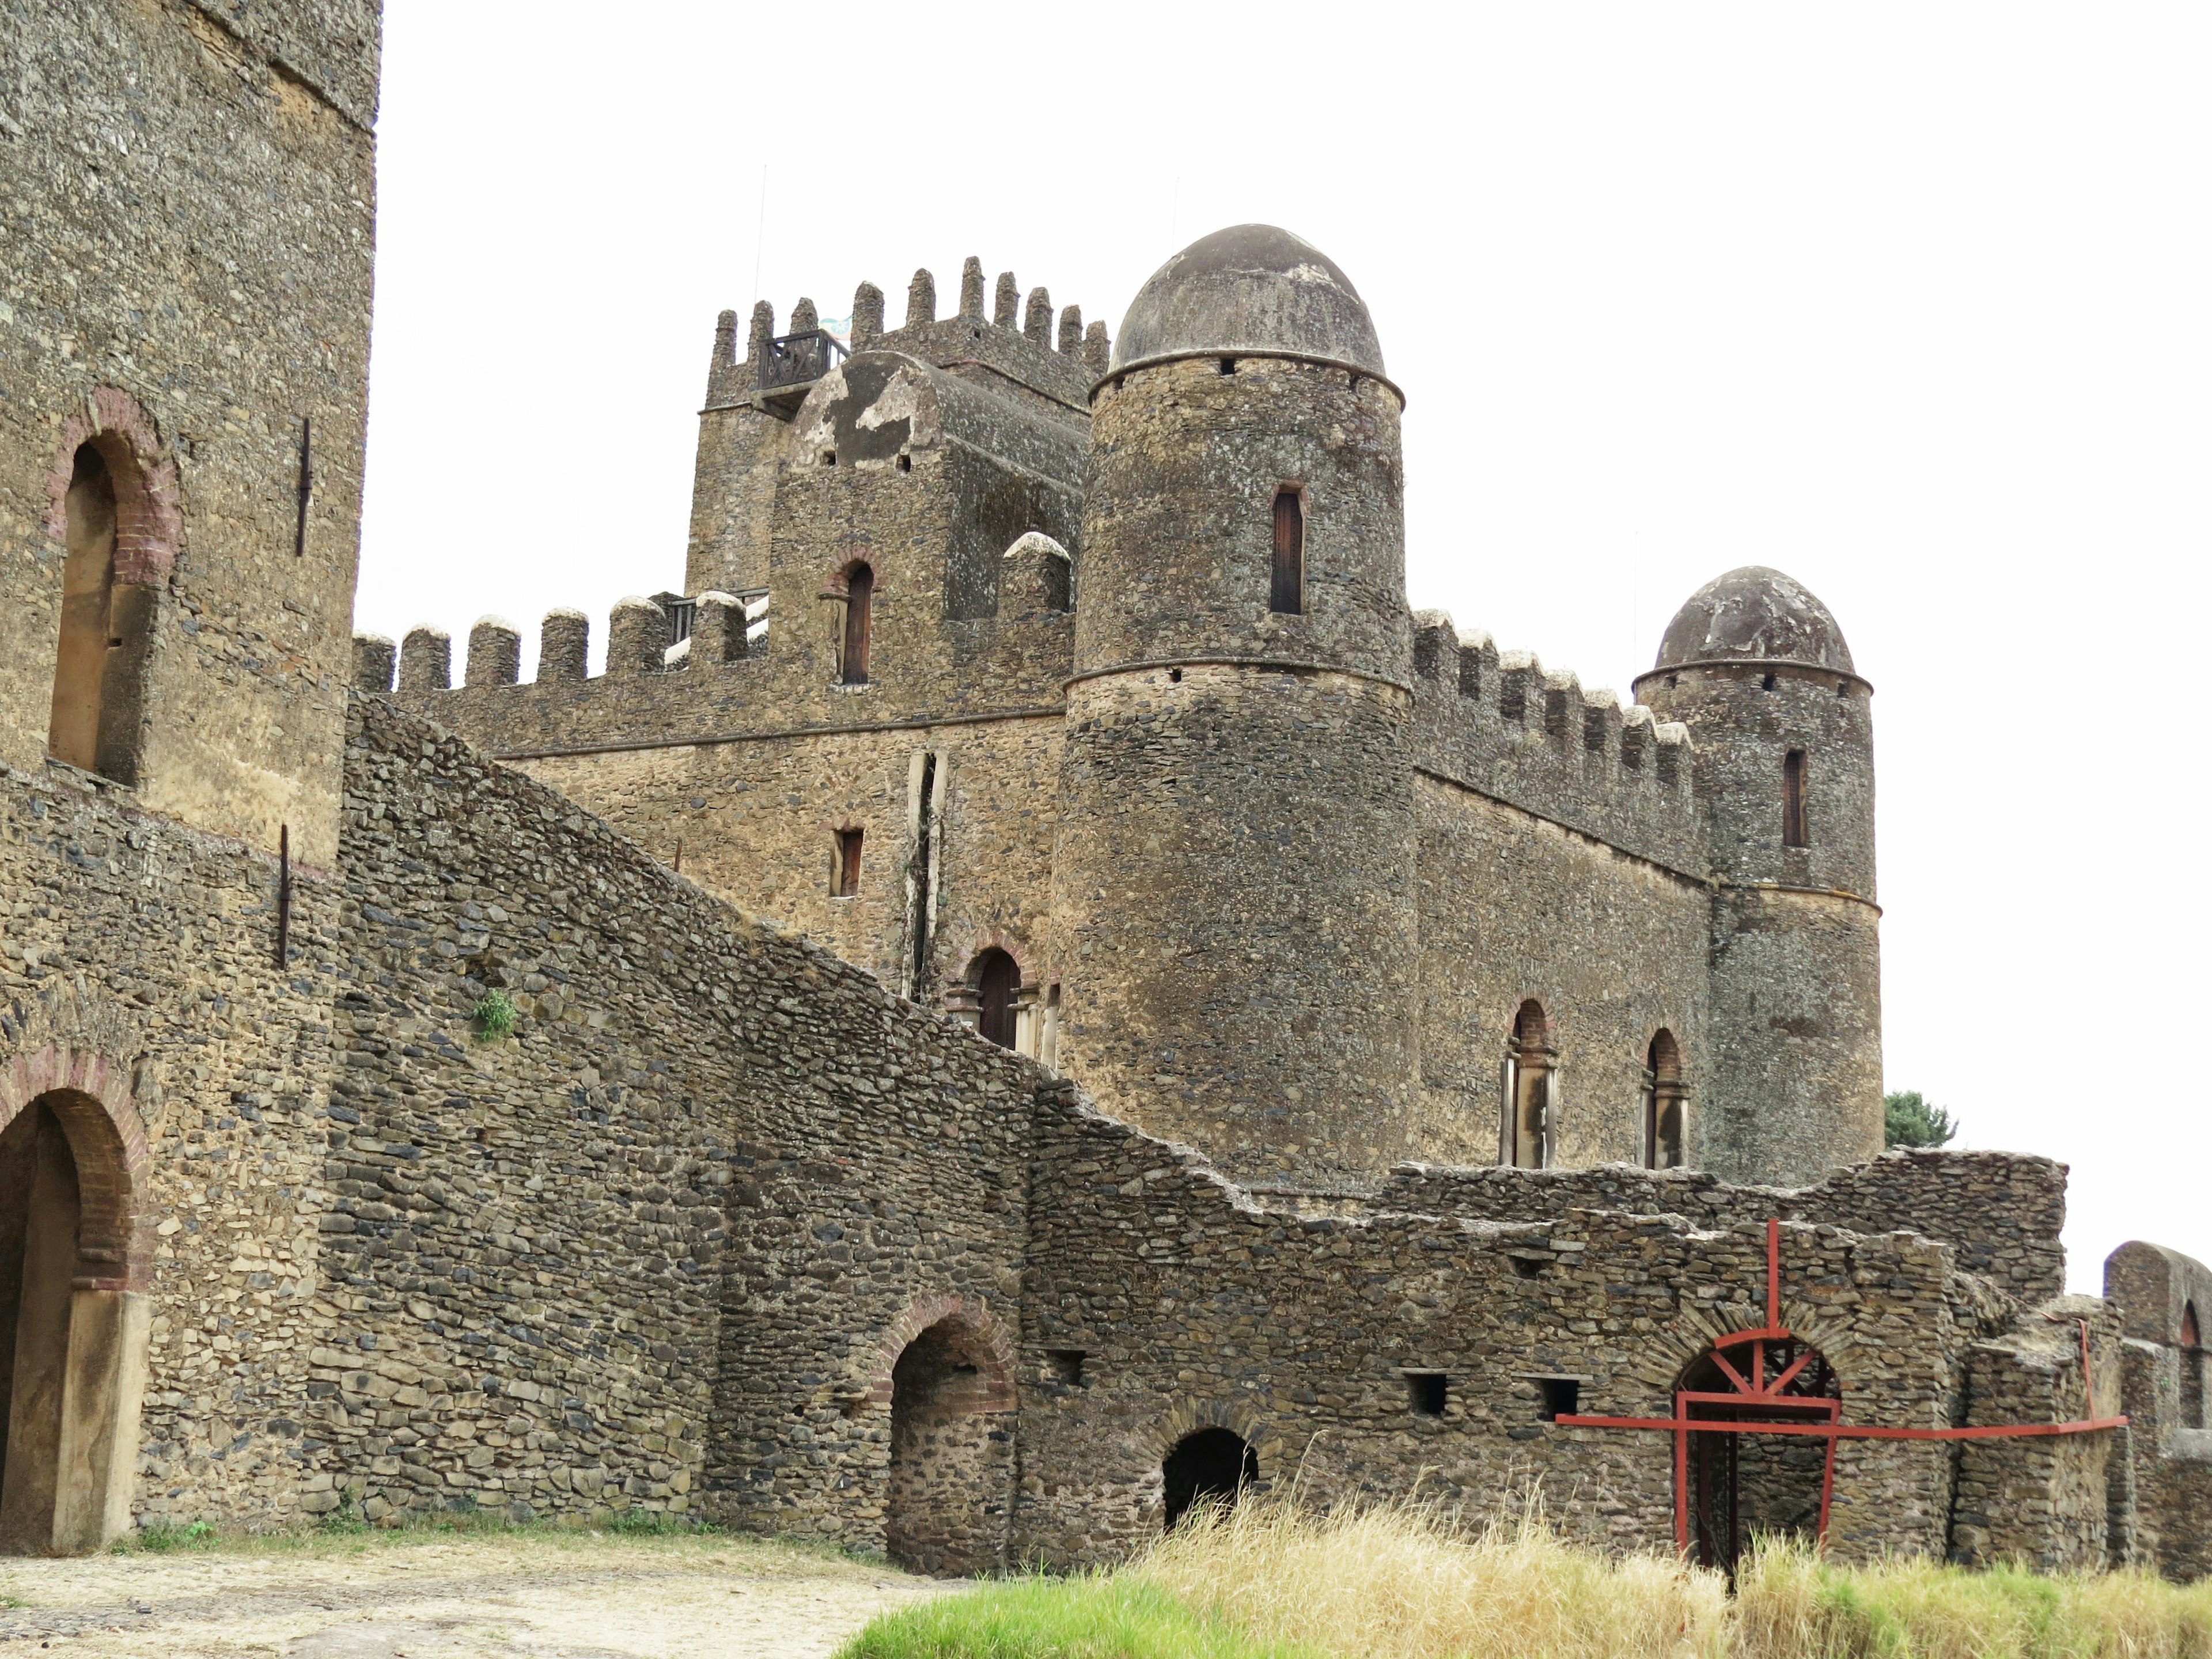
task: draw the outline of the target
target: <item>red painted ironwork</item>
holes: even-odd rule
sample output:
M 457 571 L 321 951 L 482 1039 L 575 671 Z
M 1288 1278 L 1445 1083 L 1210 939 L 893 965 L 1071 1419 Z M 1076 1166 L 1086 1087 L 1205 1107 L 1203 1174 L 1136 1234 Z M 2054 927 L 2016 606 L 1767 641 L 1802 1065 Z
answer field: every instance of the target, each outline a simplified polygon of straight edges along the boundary
M 1690 1436 L 1693 1433 L 1815 1436 L 1826 1441 L 1816 1541 L 1825 1544 L 1832 1501 L 1836 1444 L 1840 1439 L 1963 1440 L 2070 1435 L 2127 1426 L 2127 1416 L 2096 1417 L 2087 1322 L 2078 1319 L 2087 1416 L 2064 1422 L 1929 1428 L 1847 1425 L 1841 1421 L 1841 1398 L 1824 1391 L 1833 1382 L 1822 1356 L 1781 1322 L 1780 1313 L 1779 1218 L 1768 1220 L 1765 1324 L 1719 1336 L 1705 1357 L 1729 1383 L 1726 1390 L 1676 1389 L 1671 1419 L 1564 1414 L 1554 1419 L 1560 1426 L 1668 1431 L 1674 1437 L 1675 1534 L 1678 1549 L 1686 1553 L 1690 1546 Z M 1730 1361 L 1730 1350 L 1749 1349 L 1747 1366 Z M 1766 1378 L 1771 1354 L 1778 1368 L 1771 1383 Z

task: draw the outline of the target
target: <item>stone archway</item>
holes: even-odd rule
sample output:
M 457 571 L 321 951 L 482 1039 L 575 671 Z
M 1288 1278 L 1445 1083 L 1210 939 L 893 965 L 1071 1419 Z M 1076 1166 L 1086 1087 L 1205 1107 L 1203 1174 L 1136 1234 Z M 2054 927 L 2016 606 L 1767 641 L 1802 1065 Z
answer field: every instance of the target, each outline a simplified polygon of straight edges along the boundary
M 1002 1566 L 1013 1475 L 1016 1397 L 1010 1344 L 995 1318 L 962 1297 L 925 1297 L 902 1320 L 897 1348 L 881 1390 L 890 1404 L 891 1439 L 884 1526 L 885 1550 L 892 1559 L 915 1571 L 950 1577 L 988 1571 Z
M 0 1553 L 45 1554 L 94 1551 L 129 1527 L 150 1316 L 145 1281 L 150 1260 L 143 1195 L 149 1158 L 143 1127 L 132 1103 L 131 1071 L 110 1055 L 52 1042 L 0 1066 L 0 1364 L 5 1401 L 0 1422 Z

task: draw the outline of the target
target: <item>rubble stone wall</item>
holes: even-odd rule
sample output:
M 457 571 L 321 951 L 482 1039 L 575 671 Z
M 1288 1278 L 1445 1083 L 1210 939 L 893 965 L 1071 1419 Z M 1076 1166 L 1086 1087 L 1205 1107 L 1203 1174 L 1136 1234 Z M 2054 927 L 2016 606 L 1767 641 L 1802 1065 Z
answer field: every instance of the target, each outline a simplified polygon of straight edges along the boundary
M 2063 1291 L 2066 1165 L 2025 1153 L 1899 1150 L 1798 1189 L 1732 1186 L 1704 1170 L 1655 1171 L 1615 1164 L 1530 1172 L 1401 1165 L 1373 1195 L 1374 1205 L 1496 1220 L 1533 1221 L 1578 1207 L 1615 1209 L 1642 1214 L 1683 1216 L 1699 1227 L 1733 1226 L 1775 1217 L 1872 1235 L 1906 1230 L 1950 1245 L 1960 1267 L 2002 1287 L 2025 1304 L 2034 1306 Z
M 1675 1382 L 1717 1335 L 1764 1318 L 1765 1227 L 1748 1219 L 1698 1232 L 1680 1220 L 1560 1205 L 1542 1220 L 1509 1221 L 1378 1212 L 1358 1217 L 1298 1216 L 1261 1206 L 1191 1155 L 1069 1101 L 1041 1120 L 1031 1204 L 1028 1317 L 1023 1352 L 1024 1476 L 1014 1549 L 1079 1565 L 1121 1559 L 1160 1527 L 1164 1455 L 1193 1428 L 1224 1425 L 1255 1447 L 1265 1486 L 1297 1486 L 1314 1502 L 1420 1489 L 1480 1518 L 1540 1480 L 1571 1532 L 1621 1547 L 1665 1547 L 1673 1538 L 1672 1445 L 1664 1435 L 1560 1427 L 1545 1419 L 1542 1378 L 1574 1380 L 1584 1413 L 1669 1416 Z M 1849 1421 L 1935 1428 L 1958 1419 L 1968 1345 L 2005 1328 L 2008 1304 L 1959 1273 L 1948 1247 L 1906 1235 L 1866 1237 L 1790 1223 L 1783 1228 L 1784 1316 L 1836 1366 Z M 1831 1547 L 1857 1561 L 1896 1550 L 1942 1554 L 1950 1509 L 1952 1451 L 1940 1442 L 1850 1441 L 1839 1446 Z M 1446 1405 L 1436 1417 L 1415 1409 L 1408 1370 L 1442 1372 Z
M 260 1527 L 296 1517 L 318 1488 L 307 1360 L 342 1316 L 326 1279 L 318 1218 L 325 1206 L 319 1149 L 328 1070 L 337 896 L 325 882 L 301 878 L 292 887 L 289 966 L 276 964 L 278 867 L 265 853 L 137 809 L 128 792 L 91 786 L 67 774 L 0 773 L 0 1063 L 20 1069 L 52 1047 L 104 1060 L 144 1125 L 148 1157 L 131 1199 L 137 1233 L 126 1261 L 103 1267 L 153 1299 L 135 1511 L 142 1523 L 201 1517 Z
M 344 1317 L 342 1333 L 313 1355 L 325 1468 L 369 1510 L 471 1502 L 535 1514 L 642 1504 L 879 1547 L 890 1460 L 889 1343 L 916 1306 L 938 1297 L 982 1323 L 1016 1328 L 1031 1066 L 887 994 L 870 975 L 768 924 L 741 918 L 565 800 L 380 700 L 356 700 L 349 750 L 338 1071 L 331 1093 L 324 1246 Z M 518 1011 L 512 1033 L 489 1040 L 477 1012 L 495 988 Z

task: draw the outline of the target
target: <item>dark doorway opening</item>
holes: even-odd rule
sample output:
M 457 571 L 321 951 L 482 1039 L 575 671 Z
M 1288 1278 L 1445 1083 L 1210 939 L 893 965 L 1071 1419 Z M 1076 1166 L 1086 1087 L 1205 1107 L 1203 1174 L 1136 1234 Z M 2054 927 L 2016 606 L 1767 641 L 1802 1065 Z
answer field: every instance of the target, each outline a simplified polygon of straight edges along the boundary
M 1690 1542 L 1698 1564 L 1733 1576 L 1759 1536 L 1819 1537 L 1832 1443 L 1821 1436 L 1738 1431 L 1689 1432 L 1686 1471 Z M 1793 1337 L 1765 1343 L 1759 1370 L 1788 1380 L 1766 1398 L 1750 1398 L 1720 1356 L 1710 1353 L 1685 1373 L 1678 1398 L 1686 1418 L 1717 1421 L 1804 1423 L 1834 1421 L 1841 1385 L 1824 1357 Z M 1735 1365 L 1750 1363 L 1739 1348 Z
M 884 1542 L 890 1559 L 915 1571 L 947 1577 L 988 1571 L 1000 1565 L 1012 1462 L 1011 1404 L 981 1332 L 960 1319 L 945 1319 L 923 1330 L 902 1350 L 892 1372 L 890 1466 Z
M 63 1412 L 80 1207 L 76 1164 L 63 1127 L 50 1107 L 40 1101 L 21 1113 L 0 1137 L 0 1553 L 46 1554 L 53 1547 L 53 1522 L 59 1491 Z
M 1008 1049 L 1016 1047 L 1016 998 L 1020 984 L 1020 969 L 1008 952 L 995 947 L 979 955 L 971 971 L 979 994 L 980 1007 L 977 1029 L 983 1037 Z
M 1213 1427 L 1194 1431 L 1172 1447 L 1163 1464 L 1166 1528 L 1172 1530 L 1188 1515 L 1211 1508 L 1224 1510 L 1237 1503 L 1244 1488 L 1259 1480 L 1256 1455 L 1243 1437 L 1226 1429 Z

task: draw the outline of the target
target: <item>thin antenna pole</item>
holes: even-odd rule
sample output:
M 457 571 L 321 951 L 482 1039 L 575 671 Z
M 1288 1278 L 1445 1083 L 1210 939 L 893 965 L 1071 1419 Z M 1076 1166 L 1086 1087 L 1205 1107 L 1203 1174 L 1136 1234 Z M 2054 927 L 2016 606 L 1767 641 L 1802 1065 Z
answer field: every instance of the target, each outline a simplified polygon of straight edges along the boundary
M 764 162 L 762 170 L 756 240 L 756 269 L 752 299 L 757 304 L 761 292 L 762 255 L 764 238 L 765 207 L 768 187 L 769 165 Z

